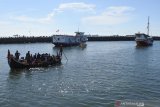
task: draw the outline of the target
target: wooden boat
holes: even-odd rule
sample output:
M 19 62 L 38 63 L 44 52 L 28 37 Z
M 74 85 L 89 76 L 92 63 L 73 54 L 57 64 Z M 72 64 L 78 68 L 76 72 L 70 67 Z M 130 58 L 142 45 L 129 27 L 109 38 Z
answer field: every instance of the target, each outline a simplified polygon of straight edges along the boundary
M 13 57 L 13 53 L 12 55 L 8 49 L 8 53 L 7 60 L 8 58 L 8 63 L 11 69 L 18 69 L 29 68 L 44 67 L 53 66 L 59 64 L 61 64 L 62 54 L 62 50 L 56 53 L 58 54 L 55 56 L 54 55 L 50 56 L 44 56 L 44 59 L 35 59 L 31 61 L 28 62 L 27 60 L 22 57 L 21 59 L 17 59 L 14 55 Z

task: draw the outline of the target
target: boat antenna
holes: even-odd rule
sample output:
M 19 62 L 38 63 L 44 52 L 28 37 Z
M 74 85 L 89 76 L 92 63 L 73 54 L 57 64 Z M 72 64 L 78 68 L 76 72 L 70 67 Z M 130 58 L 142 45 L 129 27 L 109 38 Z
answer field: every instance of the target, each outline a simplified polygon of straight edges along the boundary
M 149 37 L 149 25 L 150 25 L 149 21 L 150 17 L 148 15 L 148 19 L 147 28 L 147 33 Z
M 80 22 L 78 25 L 78 31 L 79 33 Z
M 79 31 L 79 25 L 78 27 L 78 33 Z

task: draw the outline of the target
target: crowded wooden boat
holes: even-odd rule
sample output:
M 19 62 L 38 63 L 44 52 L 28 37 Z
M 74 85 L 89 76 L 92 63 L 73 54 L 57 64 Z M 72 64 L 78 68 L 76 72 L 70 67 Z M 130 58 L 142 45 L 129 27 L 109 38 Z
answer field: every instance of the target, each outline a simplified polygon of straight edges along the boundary
M 57 55 L 51 55 L 48 53 L 39 54 L 41 53 L 35 53 L 34 55 L 30 54 L 30 51 L 27 52 L 25 57 L 21 57 L 20 59 L 20 52 L 19 54 L 18 49 L 15 53 L 15 55 L 11 54 L 10 50 L 8 50 L 8 56 L 7 54 L 8 63 L 11 69 L 24 68 L 28 68 L 43 67 L 53 66 L 57 64 L 61 64 L 62 54 L 62 48 L 60 48 L 60 49 L 57 53 Z

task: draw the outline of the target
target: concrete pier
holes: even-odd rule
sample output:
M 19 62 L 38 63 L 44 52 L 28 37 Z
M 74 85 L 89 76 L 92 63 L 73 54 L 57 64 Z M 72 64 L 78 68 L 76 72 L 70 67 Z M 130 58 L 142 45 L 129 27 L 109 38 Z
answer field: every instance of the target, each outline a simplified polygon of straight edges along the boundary
M 52 37 L 50 36 L 43 36 L 37 37 L 31 36 L 33 37 L 1 37 L 0 40 L 0 44 L 12 44 L 27 43 L 51 43 L 52 41 Z M 88 37 L 88 41 L 134 41 L 135 39 L 135 37 L 119 36 L 99 36 L 97 37 Z M 156 40 L 160 40 L 160 37 L 158 36 L 154 36 L 153 39 Z
M 27 43 L 46 43 L 44 42 L 48 43 L 52 42 L 52 37 L 42 36 L 38 37 L 6 37 L 0 38 L 0 44 L 12 44 Z

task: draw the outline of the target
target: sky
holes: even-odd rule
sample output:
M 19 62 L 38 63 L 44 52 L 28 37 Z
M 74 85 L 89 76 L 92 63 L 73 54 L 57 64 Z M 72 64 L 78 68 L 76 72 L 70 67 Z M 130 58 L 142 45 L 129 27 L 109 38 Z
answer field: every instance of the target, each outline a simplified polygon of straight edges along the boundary
M 138 32 L 147 33 L 147 25 L 148 15 L 150 18 L 150 35 L 155 36 L 160 36 L 160 16 L 159 12 L 160 8 L 159 3 L 160 5 L 160 0 L 0 0 L 0 37 L 4 37 L 11 36 L 18 34 L 18 35 L 33 36 L 50 36 L 54 34 L 63 34 L 74 35 L 74 32 L 79 30 L 80 31 L 85 32 L 85 34 L 98 35 L 104 36 L 117 35 L 132 35 Z

